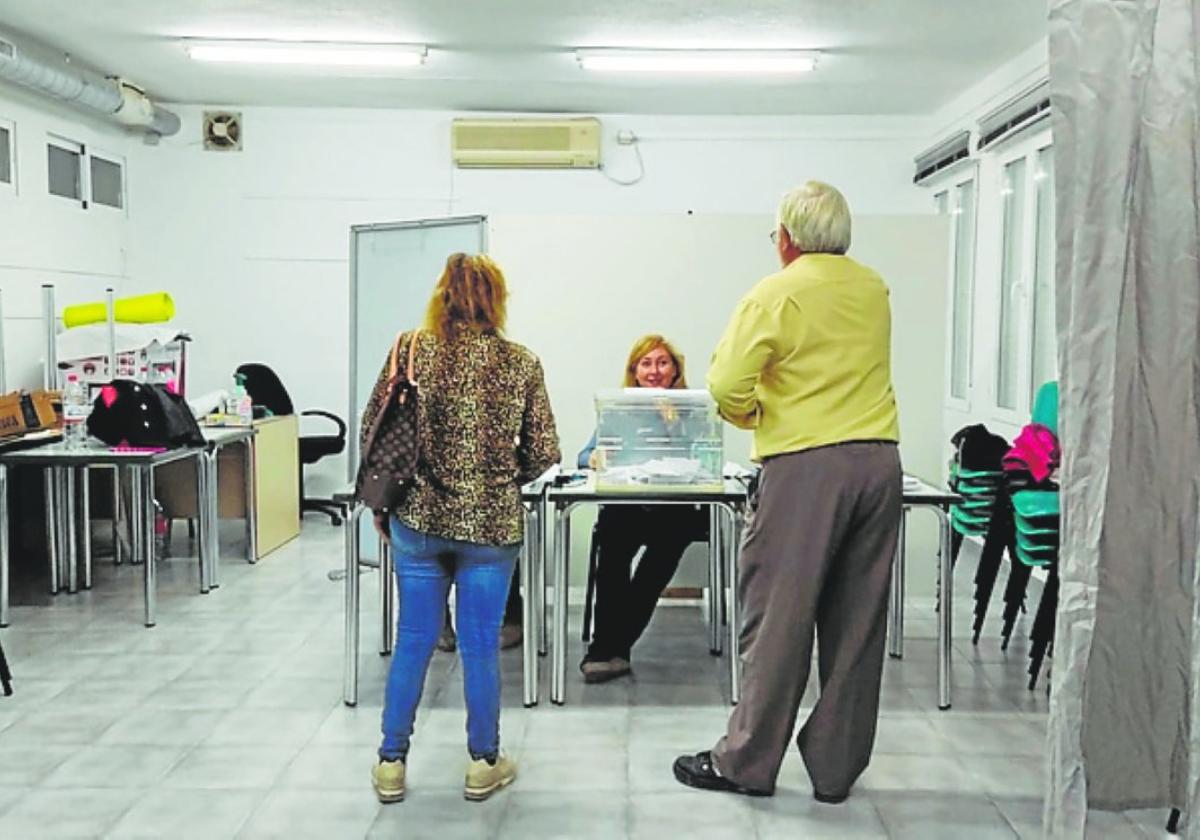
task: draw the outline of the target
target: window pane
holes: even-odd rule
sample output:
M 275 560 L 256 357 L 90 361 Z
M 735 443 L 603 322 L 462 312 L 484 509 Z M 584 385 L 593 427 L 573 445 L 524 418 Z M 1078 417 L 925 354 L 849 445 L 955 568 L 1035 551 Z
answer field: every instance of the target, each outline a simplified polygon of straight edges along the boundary
M 1055 302 L 1055 249 L 1053 149 L 1049 148 L 1039 151 L 1035 173 L 1036 197 L 1036 236 L 1032 352 L 1031 403 L 1039 387 L 1044 383 L 1057 378 Z
M 118 208 L 123 207 L 122 168 L 120 164 L 93 156 L 90 160 L 92 202 Z
M 10 184 L 12 183 L 12 165 L 11 142 L 11 132 L 6 128 L 0 127 L 0 182 Z
M 951 397 L 965 400 L 968 396 L 970 373 L 972 334 L 972 299 L 975 239 L 975 186 L 972 180 L 959 186 L 955 191 L 954 230 L 955 245 L 954 256 L 951 379 Z
M 1003 247 L 1001 280 L 1000 325 L 998 351 L 997 406 L 1015 410 L 1018 406 L 1018 369 L 1020 349 L 1020 295 L 1022 291 L 1022 259 L 1026 163 L 1024 157 L 1005 166 L 1001 195 L 1003 202 Z
M 49 190 L 51 194 L 78 200 L 82 198 L 81 186 L 80 159 L 81 155 L 77 152 L 66 149 L 53 145 L 48 145 Z

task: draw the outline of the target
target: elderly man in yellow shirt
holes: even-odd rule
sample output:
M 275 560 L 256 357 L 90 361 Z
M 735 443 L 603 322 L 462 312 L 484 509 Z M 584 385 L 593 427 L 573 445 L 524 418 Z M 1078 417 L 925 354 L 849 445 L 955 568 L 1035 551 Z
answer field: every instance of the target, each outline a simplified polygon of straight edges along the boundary
M 673 766 L 677 780 L 692 787 L 770 796 L 794 730 L 816 637 L 821 696 L 796 739 L 819 802 L 840 803 L 869 762 L 876 730 L 886 630 L 887 597 L 902 508 L 902 477 L 898 448 L 898 418 L 891 377 L 890 344 L 891 318 L 887 287 L 877 273 L 848 257 L 852 221 L 845 198 L 830 185 L 811 181 L 783 196 L 772 237 L 783 268 L 759 282 L 740 302 L 713 356 L 707 382 L 723 417 L 736 426 L 754 430 L 754 458 L 763 464 L 741 555 L 743 692 L 724 735 L 712 750 L 680 757 Z

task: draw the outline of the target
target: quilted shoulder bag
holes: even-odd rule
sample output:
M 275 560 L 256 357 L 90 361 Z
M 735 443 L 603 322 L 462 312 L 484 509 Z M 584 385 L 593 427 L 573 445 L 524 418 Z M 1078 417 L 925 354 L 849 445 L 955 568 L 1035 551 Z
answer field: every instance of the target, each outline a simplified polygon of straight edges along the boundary
M 405 371 L 399 369 L 400 337 L 393 346 L 385 397 L 365 437 L 356 480 L 356 497 L 367 507 L 376 512 L 393 511 L 402 503 L 416 474 L 420 460 L 418 417 L 418 384 L 413 373 L 415 353 L 419 332 L 414 330 L 409 345 Z

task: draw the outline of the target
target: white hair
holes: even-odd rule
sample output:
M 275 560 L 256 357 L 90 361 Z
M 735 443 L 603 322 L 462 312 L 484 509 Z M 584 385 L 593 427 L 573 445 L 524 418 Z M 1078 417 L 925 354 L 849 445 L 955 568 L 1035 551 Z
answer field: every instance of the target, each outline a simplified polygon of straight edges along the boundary
M 817 181 L 809 181 L 802 186 L 785 193 L 778 210 L 777 223 L 784 227 L 795 246 L 804 253 L 821 253 L 844 254 L 849 249 L 851 238 L 851 218 L 848 205 L 842 194 L 833 186 Z

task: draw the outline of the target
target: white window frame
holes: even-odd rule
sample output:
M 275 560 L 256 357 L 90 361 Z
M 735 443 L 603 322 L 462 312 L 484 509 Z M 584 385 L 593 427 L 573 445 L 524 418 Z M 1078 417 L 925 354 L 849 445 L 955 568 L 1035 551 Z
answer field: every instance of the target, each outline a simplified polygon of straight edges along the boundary
M 1035 218 L 1034 237 L 1031 250 L 1033 259 L 1031 279 L 1029 349 L 1028 359 L 1029 375 L 1029 383 L 1028 394 L 1032 404 L 1036 399 L 1036 391 L 1045 383 L 1034 381 L 1033 376 L 1037 361 L 1035 356 L 1036 344 L 1036 322 L 1038 295 L 1037 278 L 1037 239 L 1039 232 L 1037 228 L 1037 218 Z M 1045 152 L 1054 150 L 1053 144 L 1048 142 L 1037 147 L 1030 155 L 1030 160 L 1034 163 L 1032 208 L 1037 216 L 1039 198 L 1038 191 L 1039 176 L 1038 165 Z M 1055 207 L 1051 206 L 1049 210 L 1052 234 L 1048 252 L 1051 263 L 1050 287 L 1055 287 L 1054 266 L 1057 256 Z M 1058 375 L 1057 340 L 1057 324 L 1055 324 L 1055 337 L 1053 358 L 1054 375 L 1056 380 Z M 1056 197 L 1053 183 L 1051 183 L 1051 194 Z M 1051 317 L 1054 318 L 1056 306 L 1051 311 Z M 1053 164 L 1057 166 L 1057 154 Z M 1053 180 L 1053 171 L 1049 174 Z M 1053 290 L 1057 297 L 1057 289 Z
M 87 190 L 88 207 L 110 212 L 128 215 L 128 195 L 126 163 L 124 157 L 107 151 L 89 148 L 85 157 L 85 167 L 87 171 Z M 120 168 L 120 185 L 121 207 L 116 207 L 96 201 L 92 191 L 91 168 L 91 161 L 93 157 L 115 165 Z
M 11 178 L 11 182 L 0 182 L 0 197 L 16 197 L 18 190 L 17 147 L 16 127 L 14 121 L 0 117 L 0 128 L 7 132 L 9 138 L 8 161 Z
M 978 165 L 974 162 L 967 166 L 957 167 L 944 177 L 933 181 L 931 185 L 935 207 L 939 196 L 945 195 L 947 199 L 947 216 L 950 221 L 945 315 L 947 351 L 944 362 L 944 404 L 946 408 L 970 413 L 974 401 L 975 381 L 974 367 L 976 334 L 976 256 L 978 249 L 978 212 L 980 191 Z M 967 290 L 967 384 L 965 397 L 955 397 L 953 393 L 954 345 L 954 323 L 956 296 L 958 245 L 956 214 L 960 211 L 956 202 L 958 191 L 971 182 L 974 186 L 974 209 L 975 226 L 971 233 L 973 251 Z
M 49 133 L 46 140 L 47 149 L 46 156 L 46 194 L 49 198 L 60 201 L 67 201 L 85 210 L 89 207 L 90 187 L 90 168 L 87 158 L 87 148 L 85 144 L 60 135 Z M 80 197 L 76 198 L 61 196 L 50 191 L 48 163 L 48 150 L 51 146 L 66 150 L 79 155 Z
M 1054 144 L 1049 130 L 1042 130 L 1030 137 L 1015 140 L 995 153 L 996 167 L 995 190 L 990 199 L 998 204 L 994 233 L 999 244 L 994 302 L 996 315 L 994 329 L 989 337 L 994 364 L 990 372 L 991 413 L 994 418 L 1018 427 L 1028 423 L 1032 407 L 1031 386 L 1033 364 L 1034 294 L 1037 234 L 1037 191 L 1035 178 L 1039 153 Z M 1011 408 L 999 406 L 999 387 L 1003 322 L 1000 316 L 1004 293 L 1003 280 L 1004 240 L 1003 185 L 1005 168 L 1021 159 L 1025 160 L 1020 262 L 1016 287 L 1020 293 L 1015 309 L 1017 344 L 1014 363 L 1016 406 Z

